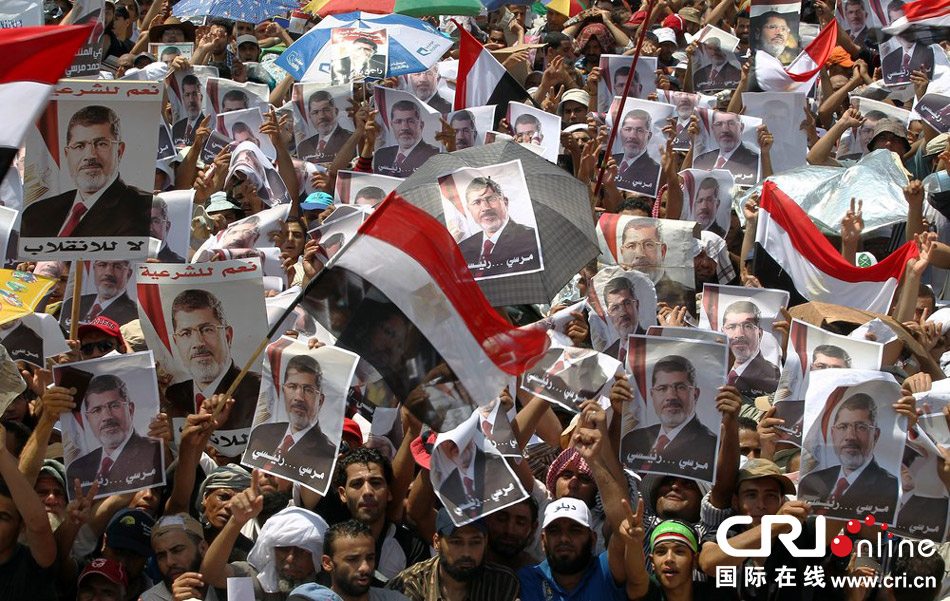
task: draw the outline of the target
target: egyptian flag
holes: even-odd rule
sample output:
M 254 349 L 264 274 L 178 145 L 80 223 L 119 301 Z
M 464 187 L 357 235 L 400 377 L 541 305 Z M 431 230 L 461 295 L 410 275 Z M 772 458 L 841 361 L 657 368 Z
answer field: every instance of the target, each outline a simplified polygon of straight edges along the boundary
M 882 29 L 883 33 L 896 34 L 914 26 L 943 27 L 950 27 L 950 0 L 917 0 L 903 5 L 904 16 L 897 19 L 888 26 Z
M 760 202 L 756 238 L 754 273 L 764 287 L 785 289 L 791 293 L 790 306 L 812 301 L 837 304 L 883 314 L 888 314 L 893 296 L 908 259 L 918 255 L 916 244 L 906 243 L 882 261 L 870 267 L 859 267 L 849 264 L 820 232 L 803 210 L 772 181 L 766 181 L 763 186 Z
M 3 59 L 0 63 L 0 114 L 5 115 L 7 125 L 0 129 L 0 182 L 4 178 L 22 142 L 28 127 L 36 121 L 46 105 L 56 83 L 70 65 L 77 51 L 89 37 L 91 26 L 59 26 L 0 29 L 0 55 Z
M 833 19 L 818 35 L 786 68 L 777 58 L 762 50 L 756 52 L 754 65 L 756 80 L 762 91 L 793 92 L 807 93 L 817 79 L 821 70 L 836 45 L 838 24 Z
M 406 402 L 414 413 L 419 405 L 427 408 L 419 418 L 425 423 L 449 421 L 446 412 L 460 407 L 436 392 L 449 387 L 462 390 L 461 396 L 472 405 L 463 415 L 466 420 L 474 407 L 483 406 L 498 396 L 513 376 L 521 373 L 544 353 L 549 341 L 544 331 L 521 330 L 511 325 L 492 308 L 474 279 L 454 239 L 440 222 L 392 193 L 361 226 L 354 238 L 328 262 L 306 291 L 301 305 L 318 309 L 310 313 L 336 337 L 336 345 L 358 354 L 380 374 L 399 401 Z M 430 387 L 427 395 L 408 394 L 421 385 Z
M 502 117 L 509 102 L 521 102 L 529 95 L 526 91 L 489 51 L 484 48 L 472 35 L 461 26 L 456 24 L 460 33 L 460 50 L 454 110 L 489 105 L 496 105 L 495 123 Z

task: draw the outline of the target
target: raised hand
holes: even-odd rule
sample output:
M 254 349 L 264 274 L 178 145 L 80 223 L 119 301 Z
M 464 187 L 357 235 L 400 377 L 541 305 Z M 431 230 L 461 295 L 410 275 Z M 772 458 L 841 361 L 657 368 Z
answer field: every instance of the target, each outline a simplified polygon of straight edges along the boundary
M 620 500 L 624 511 L 625 517 L 618 529 L 618 533 L 626 544 L 642 547 L 645 536 L 645 531 L 643 519 L 644 509 L 644 502 L 642 496 L 638 500 L 636 514 L 632 510 L 629 500 L 625 498 Z
M 863 200 L 857 200 L 857 207 L 856 204 L 856 199 L 852 198 L 850 202 L 850 207 L 841 221 L 841 236 L 843 245 L 854 245 L 858 244 L 864 225 L 862 213 L 863 207 Z
M 75 494 L 74 499 L 70 501 L 66 508 L 66 516 L 70 523 L 77 527 L 81 526 L 88 522 L 91 517 L 91 510 L 94 499 L 99 489 L 99 483 L 98 479 L 94 481 L 86 495 L 83 495 L 80 478 L 74 480 Z
M 260 514 L 263 508 L 263 497 L 260 487 L 260 481 L 261 473 L 258 469 L 254 469 L 252 473 L 252 479 L 250 487 L 232 497 L 230 502 L 231 518 L 237 523 L 242 525 L 255 518 Z

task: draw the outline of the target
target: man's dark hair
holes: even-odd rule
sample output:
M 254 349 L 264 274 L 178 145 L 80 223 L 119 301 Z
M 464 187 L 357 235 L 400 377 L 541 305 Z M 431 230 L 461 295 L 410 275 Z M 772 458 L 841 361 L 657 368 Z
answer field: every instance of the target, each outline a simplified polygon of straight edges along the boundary
M 852 361 L 850 356 L 845 350 L 838 346 L 828 344 L 824 344 L 816 347 L 813 351 L 812 361 L 813 359 L 813 362 L 818 354 L 842 360 L 845 364 L 845 367 L 850 368 L 852 365 Z
M 876 121 L 887 118 L 887 115 L 883 112 L 879 110 L 871 110 L 862 115 L 867 119 Z
M 720 188 L 719 181 L 712 177 L 705 177 L 701 182 L 697 190 L 709 189 L 713 189 L 715 195 L 718 201 L 719 196 Z
M 397 110 L 405 112 L 414 112 L 416 119 L 421 119 L 419 106 L 414 102 L 410 100 L 401 100 L 394 103 L 390 111 L 390 119 Z
M 733 18 L 732 24 L 735 25 L 740 18 L 750 19 L 750 15 L 748 9 L 737 12 Z
M 920 283 L 918 289 L 917 298 L 927 298 L 930 302 L 932 309 L 936 304 L 936 299 L 935 294 L 932 288 L 926 284 Z
M 324 90 L 318 90 L 309 97 L 307 105 L 309 110 L 309 105 L 319 102 L 327 102 L 335 108 L 335 103 L 332 95 L 328 91 Z
M 98 394 L 110 391 L 117 391 L 121 399 L 126 402 L 130 402 L 127 386 L 123 380 L 112 374 L 103 374 L 94 377 L 90 382 L 87 388 L 86 393 L 83 399 L 83 404 L 85 407 L 91 394 Z
M 233 89 L 226 92 L 222 98 L 222 108 L 224 103 L 230 101 L 237 101 L 243 103 L 245 109 L 248 108 L 248 102 L 249 102 L 247 94 L 243 90 Z
M 653 120 L 651 115 L 647 111 L 640 109 L 633 109 L 626 114 L 621 122 L 624 124 L 629 120 L 642 120 L 648 130 L 652 130 Z
M 458 121 L 470 121 L 474 126 L 475 122 L 474 115 L 468 110 L 462 110 L 455 112 L 452 117 L 450 121 L 450 125 Z
M 194 86 L 200 88 L 200 81 L 196 75 L 192 74 L 186 74 L 182 79 L 182 93 L 185 86 Z
M 752 418 L 746 417 L 739 417 L 738 422 L 738 428 L 741 430 L 750 430 L 754 432 L 757 431 L 758 422 Z
M 856 411 L 864 411 L 868 413 L 868 418 L 872 425 L 877 426 L 877 409 L 876 404 L 872 398 L 868 394 L 862 393 L 858 393 L 846 399 L 841 405 L 835 415 L 834 421 L 836 424 L 841 411 L 847 410 Z
M 131 15 L 125 6 L 120 6 L 114 9 L 114 17 L 120 17 L 127 20 L 131 19 Z M 111 29 L 111 24 L 110 27 Z
M 322 370 L 318 362 L 311 356 L 302 354 L 292 357 L 287 363 L 284 374 L 285 382 L 291 369 L 299 372 L 314 375 L 316 379 L 316 386 L 320 389 L 322 382 Z
M 628 211 L 642 211 L 648 216 L 652 214 L 653 204 L 642 197 L 635 197 L 624 200 L 619 209 L 619 212 Z
M 934 601 L 937 597 L 940 590 L 945 568 L 945 562 L 942 556 L 936 553 L 929 557 L 915 553 L 911 555 L 897 555 L 893 568 L 893 574 L 905 576 L 892 587 L 895 601 Z M 920 586 L 917 582 L 933 582 L 934 586 Z
M 0 497 L 5 497 L 12 500 L 12 495 L 8 487 L 2 477 L 0 477 Z
M 572 38 L 566 34 L 559 32 L 549 32 L 544 36 L 545 49 L 555 50 L 559 50 L 564 41 L 572 42 Z
M 338 485 L 342 487 L 346 486 L 347 478 L 346 471 L 349 466 L 355 464 L 368 466 L 371 464 L 379 465 L 382 469 L 387 486 L 391 486 L 394 477 L 392 465 L 389 460 L 378 449 L 361 446 L 349 452 L 339 459 L 337 465 L 337 475 Z
M 221 79 L 231 79 L 231 70 L 226 61 L 213 61 L 207 64 L 217 69 L 218 73 L 218 77 Z
M 363 198 L 380 202 L 385 198 L 385 194 L 384 190 L 376 186 L 366 186 L 358 191 L 354 197 L 354 199 L 359 198 Z
M 253 136 L 255 132 L 245 123 L 241 121 L 237 121 L 232 126 L 232 134 L 236 135 L 239 133 L 249 133 Z
M 332 557 L 334 552 L 334 544 L 338 538 L 356 538 L 365 537 L 370 539 L 375 547 L 375 540 L 371 528 L 365 523 L 355 519 L 351 519 L 346 521 L 337 523 L 327 529 L 324 535 L 324 554 Z
M 531 124 L 535 126 L 540 132 L 541 128 L 541 124 L 540 120 L 536 116 L 529 113 L 523 113 L 517 117 L 514 123 L 515 126 L 522 124 Z
M 666 373 L 686 373 L 689 384 L 695 386 L 696 382 L 696 372 L 694 367 L 690 361 L 684 357 L 676 355 L 667 355 L 659 360 L 655 365 L 652 374 L 651 385 L 655 383 L 657 374 L 661 372 Z
M 886 11 L 891 12 L 895 12 L 899 11 L 903 14 L 905 1 L 901 0 L 892 0 L 888 3 Z
M 167 55 L 178 56 L 182 54 L 179 48 L 175 46 L 168 46 L 162 50 L 161 55 L 163 57 Z
M 228 36 L 231 36 L 233 33 L 233 23 L 231 20 L 222 18 L 214 18 L 209 20 L 207 24 L 209 31 L 214 26 L 220 26 L 224 28 L 227 32 Z
M 189 289 L 178 294 L 175 298 L 172 305 L 172 314 L 173 328 L 177 329 L 176 318 L 177 313 L 181 311 L 189 312 L 207 308 L 211 309 L 215 318 L 222 325 L 227 326 L 227 322 L 223 311 L 223 307 L 219 299 L 209 291 L 198 289 Z
M 31 435 L 31 431 L 29 427 L 22 423 L 14 421 L 5 421 L 2 425 L 6 432 L 7 440 L 13 439 L 13 455 L 18 458 Z
M 368 37 L 362 36 L 353 40 L 353 44 L 361 43 L 368 45 L 372 47 L 375 53 L 378 47 L 376 42 L 372 39 Z
M 790 15 L 786 13 L 780 13 L 773 10 L 764 12 L 760 15 L 757 15 L 756 19 L 758 24 L 758 30 L 761 31 L 761 30 L 769 19 L 774 18 L 781 19 L 787 23 Z
M 603 295 L 605 303 L 607 297 L 611 294 L 617 294 L 625 292 L 629 292 L 633 299 L 637 299 L 636 293 L 633 284 L 631 280 L 624 276 L 620 276 L 612 279 L 604 286 Z
M 67 145 L 71 142 L 73 126 L 79 126 L 88 127 L 94 125 L 108 124 L 110 127 L 110 132 L 115 140 L 121 141 L 120 128 L 120 124 L 118 116 L 113 110 L 107 107 L 99 105 L 91 105 L 82 108 L 72 115 L 68 123 L 67 132 Z
M 745 300 L 741 300 L 732 303 L 724 311 L 722 320 L 724 325 L 727 316 L 736 313 L 753 313 L 753 323 L 760 328 L 761 311 L 755 303 Z

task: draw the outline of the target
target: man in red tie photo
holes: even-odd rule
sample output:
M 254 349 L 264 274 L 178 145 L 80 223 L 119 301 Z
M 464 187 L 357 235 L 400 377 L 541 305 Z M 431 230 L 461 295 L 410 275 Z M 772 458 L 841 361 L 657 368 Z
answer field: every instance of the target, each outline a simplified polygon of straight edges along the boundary
M 309 97 L 307 104 L 307 117 L 316 134 L 304 140 L 297 147 L 297 155 L 302 158 L 315 163 L 331 162 L 339 152 L 344 143 L 349 139 L 353 132 L 344 128 L 339 122 L 339 110 L 332 95 L 326 90 L 318 90 Z
M 80 299 L 79 322 L 88 323 L 101 315 L 114 321 L 120 326 L 139 318 L 136 303 L 128 295 L 127 286 L 132 273 L 129 261 L 109 261 L 99 260 L 92 263 L 92 269 L 96 292 L 82 295 Z M 65 299 L 62 314 L 64 326 L 68 328 L 71 311 L 72 297 Z
M 71 462 L 67 470 L 67 481 L 72 483 L 79 478 L 84 493 L 97 479 L 100 483 L 98 495 L 117 493 L 159 485 L 163 483 L 162 450 L 160 442 L 140 436 L 133 428 L 135 404 L 130 398 L 126 384 L 115 375 L 105 374 L 94 377 L 89 384 L 82 402 L 82 413 L 86 426 L 101 446 Z
M 711 126 L 713 137 L 719 147 L 699 155 L 693 162 L 693 168 L 702 170 L 723 169 L 727 170 L 734 176 L 736 185 L 749 186 L 755 184 L 758 178 L 759 160 L 759 153 L 747 147 L 742 140 L 744 125 L 739 115 L 721 111 L 714 111 L 711 115 Z
M 658 423 L 626 432 L 621 441 L 621 462 L 634 471 L 652 471 L 674 475 L 683 475 L 700 480 L 711 481 L 718 443 L 716 434 L 700 422 L 695 408 L 702 392 L 697 384 L 695 367 L 683 356 L 669 355 L 658 360 L 653 369 L 649 393 Z
M 439 153 L 438 149 L 422 140 L 425 123 L 422 119 L 420 107 L 412 100 L 401 100 L 394 103 L 390 112 L 389 128 L 397 141 L 396 145 L 381 148 L 374 155 L 374 172 L 384 175 L 404 178 L 410 175 L 430 157 Z
M 660 166 L 650 155 L 648 146 L 653 136 L 653 120 L 649 113 L 641 109 L 633 109 L 624 116 L 619 134 L 623 149 L 622 153 L 612 155 L 618 165 L 616 181 L 618 187 L 648 196 L 655 196 L 659 176 Z
M 722 332 L 727 336 L 730 350 L 736 359 L 728 375 L 727 384 L 738 388 L 745 398 L 752 398 L 773 393 L 777 389 L 780 373 L 778 367 L 763 356 L 761 352 L 761 344 L 764 332 L 760 325 L 761 311 L 755 303 L 745 300 L 734 302 L 727 307 L 722 318 Z
M 80 237 L 109 237 L 130 236 L 144 238 L 148 237 L 152 195 L 124 183 L 119 174 L 119 167 L 126 148 L 121 136 L 119 117 L 113 110 L 104 106 L 93 105 L 84 107 L 72 115 L 68 124 L 63 156 L 75 188 L 58 195 L 33 202 L 25 208 L 22 221 L 21 236 L 25 238 Z
M 916 31 L 912 26 L 893 36 L 897 43 L 896 48 L 884 55 L 885 45 L 880 46 L 883 56 L 881 66 L 885 85 L 890 85 L 910 82 L 910 77 L 913 71 L 922 71 L 929 76 L 933 75 L 934 57 L 931 49 L 927 44 L 918 43 Z M 900 0 L 892 0 L 888 5 L 888 13 L 892 22 L 904 15 L 903 4 Z

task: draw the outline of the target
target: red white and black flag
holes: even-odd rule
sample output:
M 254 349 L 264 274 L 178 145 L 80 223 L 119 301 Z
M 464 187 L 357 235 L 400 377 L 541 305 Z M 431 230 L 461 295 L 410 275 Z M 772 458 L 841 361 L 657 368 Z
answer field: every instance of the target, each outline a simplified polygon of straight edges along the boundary
M 460 36 L 460 51 L 454 110 L 487 105 L 497 105 L 495 124 L 503 114 L 508 102 L 520 102 L 529 95 L 522 85 L 506 70 L 504 66 L 467 31 L 463 27 L 459 27 Z
M 908 260 L 918 254 L 916 244 L 906 243 L 882 261 L 870 267 L 857 267 L 847 262 L 818 229 L 804 211 L 772 181 L 765 181 L 761 194 L 755 244 L 755 273 L 764 287 L 789 290 L 792 295 L 790 305 L 813 301 L 831 303 L 884 314 L 888 313 L 893 296 Z
M 33 124 L 42 112 L 56 83 L 70 65 L 77 50 L 89 37 L 91 26 L 50 26 L 0 29 L 0 55 L 3 59 L 0 63 L 0 114 L 5 115 L 7 126 L 0 130 L 0 182 L 4 178 L 22 142 L 28 127 Z
M 895 20 L 888 26 L 883 29 L 884 33 L 897 34 L 913 26 L 942 27 L 950 27 L 950 0 L 917 0 L 902 5 L 903 16 Z

